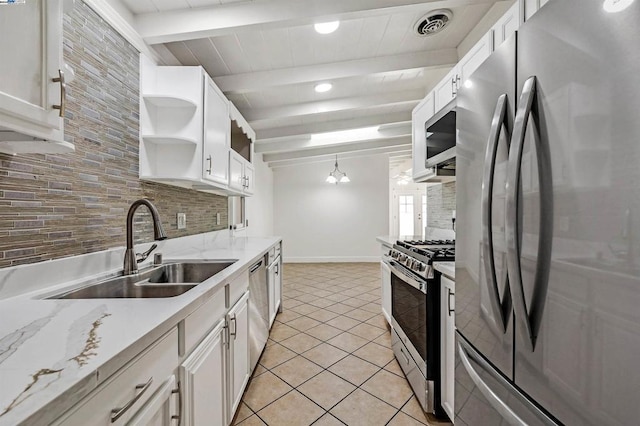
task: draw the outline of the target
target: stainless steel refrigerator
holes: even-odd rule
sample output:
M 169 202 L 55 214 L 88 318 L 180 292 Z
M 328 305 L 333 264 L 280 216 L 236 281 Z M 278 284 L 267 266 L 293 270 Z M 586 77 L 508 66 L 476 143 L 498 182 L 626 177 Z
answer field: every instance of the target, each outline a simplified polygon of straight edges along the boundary
M 627 8 L 615 13 L 606 11 L 601 0 L 552 0 L 519 29 L 517 34 L 498 48 L 459 91 L 457 105 L 457 184 L 456 299 L 457 352 L 455 392 L 455 425 L 549 424 L 584 425 L 628 425 L 640 423 L 640 182 L 640 2 L 604 1 L 619 6 L 630 3 Z

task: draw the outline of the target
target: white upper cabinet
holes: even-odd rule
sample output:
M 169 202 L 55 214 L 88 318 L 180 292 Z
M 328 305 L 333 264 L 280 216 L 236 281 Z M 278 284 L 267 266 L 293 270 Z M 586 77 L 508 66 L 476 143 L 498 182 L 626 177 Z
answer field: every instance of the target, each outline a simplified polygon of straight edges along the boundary
M 201 66 L 157 66 L 141 54 L 140 155 L 140 178 L 187 188 L 227 195 L 252 195 L 254 186 L 252 159 L 255 133 L 234 106 L 228 100 Z
M 253 130 L 232 103 L 229 103 L 229 113 L 231 124 L 231 148 L 229 152 L 229 165 L 230 169 L 229 184 L 230 188 L 244 195 L 250 195 L 254 193 L 255 184 L 254 177 L 254 168 L 252 164 L 254 153 L 254 143 L 256 136 Z
M 523 21 L 520 9 L 520 1 L 516 1 L 512 7 L 500 18 L 492 28 L 494 41 L 494 50 L 506 40 L 519 28 Z
M 412 111 L 412 158 L 413 162 L 412 173 L 413 180 L 417 182 L 431 173 L 425 166 L 426 158 L 426 143 L 425 122 L 434 115 L 435 110 L 434 97 L 434 92 L 430 92 Z
M 66 80 L 70 76 L 63 65 L 62 52 L 62 0 L 31 0 L 21 5 L 3 6 L 0 15 L 0 117 L 0 152 L 11 153 L 61 153 L 74 151 L 73 144 L 64 142 L 64 113 L 66 105 Z
M 458 64 L 451 69 L 451 70 L 438 84 L 434 90 L 435 102 L 435 111 L 438 111 L 454 99 L 460 86 L 460 78 Z
M 228 153 L 230 136 L 228 108 L 228 101 L 200 66 L 157 66 L 141 55 L 140 150 L 140 178 L 200 190 L 223 190 L 227 189 L 228 173 Z
M 540 8 L 546 4 L 550 0 L 523 0 L 524 12 L 524 20 L 526 21 L 532 17 Z
M 253 194 L 255 185 L 254 178 L 254 166 L 249 162 L 240 154 L 233 150 L 229 150 L 229 188 L 239 193 L 249 195 Z
M 490 30 L 479 42 L 475 44 L 463 58 L 459 61 L 458 66 L 460 80 L 460 84 L 464 85 L 467 80 L 478 67 L 490 56 L 493 51 L 493 35 Z
M 229 163 L 227 155 L 230 148 L 231 123 L 229 119 L 221 119 L 224 117 L 229 117 L 229 103 L 224 95 L 218 88 L 210 77 L 206 74 L 205 79 L 205 107 L 204 130 L 204 146 L 203 157 L 204 161 L 203 172 L 203 178 L 209 180 L 223 184 L 227 184 L 229 179 Z
M 493 36 L 490 30 L 481 40 L 472 47 L 469 51 L 451 70 L 441 81 L 433 91 L 435 104 L 435 113 L 441 109 L 455 98 L 459 89 L 468 77 L 489 57 L 493 50 Z

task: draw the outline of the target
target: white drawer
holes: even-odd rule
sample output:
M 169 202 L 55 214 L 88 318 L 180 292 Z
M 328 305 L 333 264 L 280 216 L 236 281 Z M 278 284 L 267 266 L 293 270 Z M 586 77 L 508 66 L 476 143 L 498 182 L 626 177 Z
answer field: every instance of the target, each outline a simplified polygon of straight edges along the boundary
M 249 274 L 248 269 L 244 271 L 229 284 L 229 293 L 230 295 L 229 300 L 229 304 L 228 308 L 232 307 L 244 294 L 249 288 Z
M 181 355 L 190 353 L 198 344 L 226 313 L 224 287 L 220 286 L 214 295 L 187 317 L 184 319 L 181 339 L 184 339 L 184 346 L 181 345 Z
M 154 394 L 172 373 L 178 364 L 178 331 L 174 327 L 170 332 L 161 338 L 140 354 L 72 408 L 53 424 L 57 426 L 84 426 L 88 425 L 97 426 L 116 426 L 125 424 Z M 117 420 L 112 422 L 113 410 L 120 409 L 127 406 L 128 402 L 136 400 Z

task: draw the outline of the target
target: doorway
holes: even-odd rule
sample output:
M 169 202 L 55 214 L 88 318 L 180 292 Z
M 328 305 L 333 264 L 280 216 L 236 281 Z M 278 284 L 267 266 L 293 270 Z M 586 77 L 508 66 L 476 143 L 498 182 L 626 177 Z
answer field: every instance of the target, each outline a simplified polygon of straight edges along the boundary
M 393 195 L 393 235 L 412 236 L 422 236 L 424 232 L 424 227 L 427 222 L 426 211 L 426 192 L 424 189 L 420 190 L 403 190 L 397 189 Z

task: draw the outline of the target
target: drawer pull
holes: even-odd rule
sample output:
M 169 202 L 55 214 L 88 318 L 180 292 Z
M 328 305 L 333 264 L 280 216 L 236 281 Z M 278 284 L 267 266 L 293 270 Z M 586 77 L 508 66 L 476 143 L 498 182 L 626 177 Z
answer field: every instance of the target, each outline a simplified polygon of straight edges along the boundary
M 405 359 L 405 364 L 408 365 L 410 364 L 408 356 L 405 354 L 402 348 L 400 348 L 400 352 L 401 352 Z
M 140 398 L 149 388 L 153 381 L 153 377 L 150 377 L 146 384 L 136 385 L 135 389 L 140 391 L 126 404 L 120 408 L 116 408 L 111 410 L 111 423 L 113 423 L 120 419 Z

